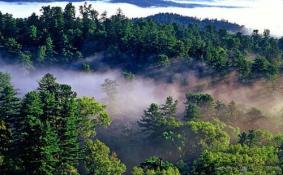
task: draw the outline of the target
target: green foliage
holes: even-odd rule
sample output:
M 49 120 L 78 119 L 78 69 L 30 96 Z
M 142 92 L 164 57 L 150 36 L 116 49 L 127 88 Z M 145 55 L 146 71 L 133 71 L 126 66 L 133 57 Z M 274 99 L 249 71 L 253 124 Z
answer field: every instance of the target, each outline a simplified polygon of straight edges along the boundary
M 185 158 L 190 155 L 192 157 L 199 155 L 203 150 L 208 149 L 219 149 L 229 145 L 230 141 L 229 135 L 224 131 L 225 125 L 221 125 L 220 123 L 215 123 L 196 121 L 182 122 L 176 119 L 176 106 L 177 102 L 170 97 L 168 97 L 165 104 L 159 106 L 155 104 L 151 104 L 150 106 L 144 113 L 141 120 L 138 123 L 144 133 L 148 134 L 149 138 L 153 141 L 158 141 L 159 145 L 166 148 L 171 150 L 167 153 L 162 153 L 165 155 L 174 152 L 175 156 L 181 158 Z M 213 100 L 211 96 L 204 94 L 188 94 L 191 103 L 202 105 L 206 107 L 207 104 L 212 104 Z
M 111 118 L 110 117 L 106 111 L 105 106 L 97 102 L 94 98 L 84 97 L 79 99 L 78 99 L 79 119 L 80 123 L 79 128 L 80 137 L 87 139 L 88 138 L 90 139 L 94 137 L 96 133 L 95 132 L 95 128 L 99 126 L 103 126 L 105 127 L 109 126 L 111 122 Z
M 47 52 L 46 54 L 47 50 L 46 46 L 40 46 L 38 50 L 38 58 L 40 63 L 43 63 L 45 59 Z
M 176 118 L 176 109 L 177 101 L 174 101 L 172 97 L 167 97 L 165 104 L 162 105 L 152 104 L 150 106 L 147 110 L 144 111 L 144 115 L 142 117 L 138 122 L 138 124 L 144 132 L 145 133 L 146 133 L 153 138 L 163 137 L 162 136 L 162 134 L 167 130 L 171 128 L 173 128 L 179 125 L 179 123 Z
M 209 117 L 204 115 L 210 115 L 212 111 L 214 103 L 214 101 L 212 97 L 210 95 L 206 94 L 200 94 L 188 93 L 186 96 L 186 103 L 185 101 L 186 107 L 186 119 L 191 120 L 196 120 L 200 119 L 204 117 Z
M 239 135 L 239 143 L 243 145 L 245 144 L 246 145 L 250 147 L 255 146 L 257 146 L 270 145 L 270 144 L 272 141 L 273 137 L 272 133 L 262 130 L 249 130 L 248 132 L 244 132 Z
M 217 174 L 221 175 L 232 174 L 234 175 L 239 174 L 248 174 L 255 175 L 261 174 L 259 175 L 268 174 L 277 175 L 282 174 L 282 170 L 279 166 L 279 160 L 277 156 L 278 150 L 274 147 L 254 147 L 250 148 L 247 146 L 233 145 L 221 151 L 205 151 L 201 156 L 195 163 L 194 167 L 193 174 Z
M 192 120 L 188 121 L 171 120 L 171 122 L 164 122 L 166 118 L 166 112 L 162 113 L 161 107 L 153 103 L 145 112 L 145 114 L 139 123 L 144 132 L 151 133 L 149 138 L 152 140 L 158 138 L 158 142 L 155 143 L 159 149 L 166 149 L 160 152 L 162 156 L 174 159 L 180 173 L 187 174 L 277 174 L 281 174 L 282 150 L 281 152 L 282 140 L 281 136 L 273 136 L 270 132 L 263 130 L 252 130 L 240 134 L 240 130 L 218 120 L 222 119 L 226 122 L 242 119 L 237 115 L 242 115 L 246 117 L 260 115 L 252 111 L 246 114 L 239 112 L 236 105 L 233 101 L 227 106 L 218 101 L 215 102 L 211 96 L 206 94 L 187 94 L 187 95 L 188 103 L 189 102 L 199 107 L 199 111 L 211 111 L 212 119 L 205 121 L 201 118 L 196 121 Z M 132 173 L 137 175 L 142 174 L 158 173 L 147 167 L 153 165 L 151 161 L 147 161 L 144 168 L 141 166 L 133 168 Z M 168 110 L 172 112 L 167 116 L 176 116 L 176 110 Z M 172 104 L 172 99 L 168 98 L 166 104 Z M 212 118 L 219 115 L 218 119 Z M 176 160 L 181 160 L 178 164 Z M 223 117 L 227 115 L 227 119 Z
M 200 139 L 198 142 L 200 147 L 204 148 L 215 149 L 219 149 L 226 146 L 230 143 L 230 139 L 228 135 L 224 130 L 223 132 L 223 126 L 217 125 L 207 122 L 196 122 L 192 121 L 187 124 L 191 129 L 198 139 Z
M 125 165 L 120 162 L 115 153 L 110 154 L 110 151 L 108 147 L 100 141 L 98 140 L 94 141 L 88 140 L 86 144 L 86 155 L 85 160 L 87 169 L 89 174 L 106 175 L 119 175 L 123 174 L 126 170 L 126 169 Z
M 183 26 L 170 23 L 162 23 L 144 19 L 127 19 L 119 9 L 116 15 L 107 18 L 105 13 L 100 16 L 91 5 L 85 4 L 78 9 L 80 14 L 76 14 L 76 8 L 70 3 L 64 8 L 47 6 L 42 8 L 41 15 L 32 14 L 29 18 L 20 19 L 13 18 L 12 15 L 0 13 L 0 53 L 6 55 L 10 61 L 19 62 L 30 68 L 39 65 L 67 64 L 76 62 L 79 58 L 91 56 L 98 52 L 104 53 L 103 62 L 113 66 L 124 68 L 134 73 L 159 65 L 169 67 L 183 58 L 189 61 L 188 68 L 198 65 L 204 65 L 204 73 L 215 74 L 224 74 L 235 70 L 239 73 L 241 80 L 247 80 L 261 78 L 273 79 L 280 73 L 283 47 L 283 39 L 275 39 L 270 36 L 270 31 L 265 30 L 262 36 L 256 29 L 251 36 L 238 33 L 232 33 L 213 25 L 199 27 L 193 24 Z M 100 126 L 109 126 L 112 120 L 107 113 L 104 105 L 99 103 L 93 98 L 84 97 L 78 98 L 70 86 L 58 83 L 53 75 L 47 74 L 39 82 L 39 88 L 29 93 L 20 101 L 8 75 L 0 73 L 0 173 L 5 174 L 39 174 L 45 175 L 58 174 L 62 175 L 73 174 L 121 175 L 125 172 L 126 168 L 104 143 L 96 139 L 96 128 Z M 151 104 L 138 123 L 143 135 L 150 136 L 144 142 L 151 143 L 159 155 L 172 160 L 173 164 L 154 156 L 133 169 L 133 175 L 223 174 L 282 174 L 283 153 L 282 149 L 283 141 L 282 136 L 274 136 L 268 132 L 260 130 L 252 130 L 239 134 L 239 141 L 235 137 L 240 131 L 232 127 L 244 122 L 251 128 L 256 128 L 254 120 L 265 117 L 260 111 L 252 110 L 247 112 L 239 111 L 235 103 L 226 105 L 213 99 L 210 95 L 190 93 L 186 97 L 185 121 L 178 118 L 176 113 L 177 102 L 169 96 L 164 104 Z M 117 92 L 117 82 L 110 80 L 106 80 L 102 87 L 111 103 L 115 99 Z M 88 71 L 92 70 L 85 60 L 82 60 L 83 70 Z M 125 74 L 127 78 L 132 79 L 132 74 Z M 174 165 L 178 161 L 182 163 Z
M 141 70 L 146 70 L 154 65 L 162 65 L 154 67 L 160 68 L 172 65 L 179 60 L 183 58 L 191 60 L 188 67 L 192 67 L 197 63 L 204 63 L 206 66 L 205 73 L 225 74 L 235 70 L 239 72 L 241 80 L 247 80 L 259 78 L 269 78 L 278 75 L 281 65 L 280 59 L 282 58 L 282 39 L 276 39 L 270 36 L 270 31 L 266 29 L 262 35 L 256 29 L 251 36 L 249 35 L 244 35 L 237 31 L 241 26 L 223 21 L 188 19 L 190 22 L 185 22 L 183 18 L 169 14 L 161 14 L 148 19 L 127 19 L 120 9 L 116 14 L 107 18 L 105 13 L 100 15 L 91 5 L 86 3 L 79 7 L 79 14 L 76 14 L 76 9 L 70 2 L 63 8 L 46 6 L 41 8 L 41 15 L 32 14 L 29 18 L 19 19 L 13 18 L 12 15 L 1 13 L 0 18 L 0 45 L 4 47 L 0 52 L 21 61 L 23 60 L 30 65 L 61 64 L 75 63 L 79 58 L 85 58 L 93 55 L 98 52 L 103 52 L 105 56 L 102 61 L 105 63 L 133 72 L 138 72 Z M 250 59 L 248 55 L 255 55 L 256 60 Z M 89 66 L 85 65 L 84 69 L 89 71 Z M 228 32 L 230 28 L 234 33 Z
M 198 120 L 201 116 L 200 108 L 196 105 L 194 104 L 189 103 L 188 105 L 187 103 L 186 109 L 187 107 L 186 112 L 186 118 L 188 118 L 188 120 Z
M 76 166 L 78 162 L 79 154 L 79 148 L 78 137 L 79 135 L 77 127 L 78 118 L 77 113 L 76 93 L 72 91 L 71 87 L 67 85 L 62 84 L 58 84 L 55 77 L 50 74 L 46 74 L 39 83 L 39 94 L 41 95 L 42 101 L 44 105 L 43 108 L 45 109 L 44 113 L 45 119 L 51 123 L 53 127 L 56 127 L 56 132 L 60 140 L 59 144 L 61 149 L 60 160 L 63 164 L 62 166 Z
M 87 168 L 96 167 L 101 167 L 100 170 L 95 168 L 92 173 L 109 174 L 121 174 L 125 171 L 125 167 L 120 161 L 115 154 L 111 155 L 108 147 L 101 142 L 89 139 L 94 139 L 96 126 L 107 126 L 112 122 L 105 109 L 105 106 L 97 102 L 95 99 L 86 97 L 80 98 L 76 98 L 76 93 L 72 91 L 71 87 L 67 85 L 57 83 L 55 77 L 50 74 L 46 74 L 39 82 L 39 87 L 36 91 L 28 92 L 22 100 L 16 97 L 16 93 L 11 84 L 9 75 L 0 72 L 0 117 L 0 135 L 1 139 L 0 154 L 0 165 L 1 171 L 5 174 L 40 174 L 44 175 L 63 174 L 69 174 L 76 175 L 81 174 L 78 169 L 79 165 L 86 165 Z M 108 169 L 109 165 L 113 168 Z
M 208 48 L 208 52 L 206 56 L 208 63 L 215 71 L 222 71 L 228 69 L 226 68 L 228 61 L 228 56 L 227 51 L 223 48 L 219 47 L 217 48 L 211 48 L 213 49 Z
M 158 60 L 160 61 L 158 61 L 161 66 L 169 66 L 170 65 L 170 61 L 168 56 L 163 54 L 162 54 L 158 56 Z
M 180 173 L 178 169 L 171 163 L 167 161 L 164 161 L 160 158 L 155 157 L 151 157 L 144 162 L 139 165 L 141 166 L 135 167 L 133 168 L 132 173 L 134 175 L 180 175 Z
M 9 150 L 10 152 L 9 148 L 11 140 L 11 134 L 8 127 L 7 126 L 5 122 L 1 119 L 0 122 L 0 170 L 4 172 L 7 172 L 7 168 L 6 167 L 10 166 L 8 165 L 7 164 L 7 158 L 9 158 Z
M 34 174 L 51 175 L 55 174 L 66 175 L 90 174 L 105 175 L 120 175 L 126 172 L 126 167 L 110 149 L 102 142 L 96 138 L 96 129 L 101 126 L 105 127 L 111 125 L 111 119 L 106 111 L 105 107 L 93 98 L 85 97 L 78 98 L 70 86 L 58 83 L 53 75 L 47 74 L 40 80 L 38 89 L 27 93 L 22 100 L 18 98 L 16 92 L 11 84 L 9 75 L 0 72 L 0 169 L 2 174 Z M 215 101 L 209 94 L 187 93 L 186 114 L 193 104 L 197 107 L 200 117 L 196 119 L 183 120 L 177 116 L 177 102 L 171 97 L 167 97 L 165 103 L 160 105 L 152 103 L 138 122 L 142 136 L 134 135 L 137 139 L 144 139 L 143 144 L 147 146 L 149 153 L 141 152 L 141 154 L 147 154 L 150 158 L 131 169 L 133 175 L 169 175 L 192 174 L 246 174 L 263 175 L 267 174 L 276 175 L 282 174 L 283 150 L 283 135 L 275 135 L 267 131 L 255 129 L 243 132 L 234 127 L 239 120 L 252 122 L 256 118 L 265 118 L 259 110 L 254 109 L 243 112 L 239 110 L 234 102 L 227 105 L 219 101 Z M 202 117 L 210 114 L 211 118 Z M 156 155 L 163 158 L 150 157 Z M 132 155 L 126 155 L 131 157 L 136 158 Z M 155 151 L 151 152 L 153 146 Z
M 30 39 L 34 40 L 37 39 L 37 34 L 38 36 L 37 32 L 38 34 L 37 29 L 38 28 L 34 25 L 33 25 L 29 27 L 29 33 L 28 31 Z
M 20 104 L 19 99 L 16 95 L 17 95 L 16 91 L 11 84 L 10 80 L 10 76 L 8 74 L 0 72 L 0 115 L 2 120 L 8 124 L 8 123 L 11 124 L 14 122 L 15 122 L 15 118 L 16 118 L 19 112 L 19 108 Z
M 18 126 L 20 121 L 19 118 L 20 104 L 20 100 L 17 96 L 16 91 L 11 84 L 9 75 L 4 73 L 0 72 L 0 111 L 1 133 L 1 151 L 0 149 L 1 163 L 3 165 L 0 170 L 4 173 L 11 173 L 12 169 L 16 169 L 16 161 L 18 161 L 14 159 L 15 154 L 16 156 L 19 148 L 17 144 L 19 139 L 20 132 L 16 126 Z
M 34 68 L 33 67 L 33 62 L 32 62 L 30 53 L 25 53 L 21 52 L 19 56 L 20 58 L 21 63 L 27 68 L 30 69 Z
M 170 148 L 174 151 L 177 157 L 184 159 L 188 161 L 193 159 L 199 156 L 203 151 L 207 149 L 212 150 L 218 150 L 229 145 L 230 141 L 229 135 L 224 131 L 224 126 L 214 124 L 209 122 L 197 122 L 193 121 L 189 122 L 182 123 L 179 127 L 177 127 L 171 130 L 170 137 L 165 138 L 168 144 L 169 142 L 174 146 Z
M 254 62 L 252 66 L 252 70 L 255 74 L 257 76 L 261 76 L 269 78 L 271 78 L 277 75 L 278 75 L 279 71 L 278 69 L 278 65 L 274 63 L 271 63 L 267 58 L 263 57 L 257 57 Z
M 22 48 L 21 44 L 18 43 L 15 38 L 8 38 L 6 42 L 5 41 L 5 46 L 8 50 L 8 52 L 11 52 L 9 53 L 15 54 L 20 53 L 20 52 Z

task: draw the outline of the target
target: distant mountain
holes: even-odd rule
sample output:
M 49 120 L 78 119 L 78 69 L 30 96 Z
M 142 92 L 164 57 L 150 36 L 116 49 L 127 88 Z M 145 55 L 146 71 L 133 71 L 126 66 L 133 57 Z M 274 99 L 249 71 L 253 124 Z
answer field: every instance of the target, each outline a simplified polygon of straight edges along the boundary
M 196 1 L 188 3 L 176 2 L 165 0 L 111 0 L 111 2 L 116 3 L 122 2 L 124 3 L 128 3 L 143 7 L 149 7 L 153 6 L 162 7 L 177 7 L 188 8 L 205 7 L 213 7 L 230 8 L 235 8 L 232 6 L 220 6 L 204 4 L 205 3 L 200 4 L 201 1 Z M 207 2 L 206 0 L 205 2 Z
M 226 20 L 206 19 L 201 20 L 201 19 L 194 17 L 189 17 L 171 13 L 160 13 L 158 14 L 146 17 L 145 19 L 151 19 L 156 22 L 160 24 L 171 24 L 175 23 L 179 25 L 187 26 L 192 25 L 197 25 L 201 28 L 203 28 L 207 26 L 208 25 L 214 25 L 218 31 L 220 29 L 225 29 L 229 31 L 236 32 L 242 31 L 245 28 L 243 27 L 245 26 L 234 23 L 232 23 Z

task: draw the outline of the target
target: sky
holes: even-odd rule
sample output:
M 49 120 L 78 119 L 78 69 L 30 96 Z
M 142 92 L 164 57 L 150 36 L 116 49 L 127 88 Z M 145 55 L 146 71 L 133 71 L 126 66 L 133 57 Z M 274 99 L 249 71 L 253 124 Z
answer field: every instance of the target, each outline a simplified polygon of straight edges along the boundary
M 127 3 L 114 3 L 106 1 L 88 2 L 93 4 L 94 8 L 101 13 L 106 10 L 110 16 L 114 14 L 118 8 L 121 8 L 126 16 L 131 17 L 143 17 L 162 12 L 168 12 L 180 14 L 182 15 L 203 18 L 212 18 L 223 19 L 243 25 L 251 29 L 258 29 L 262 31 L 269 28 L 274 36 L 283 36 L 283 24 L 282 20 L 283 12 L 283 0 L 162 0 L 183 4 L 200 4 L 205 6 L 198 6 L 194 8 L 184 8 L 173 6 L 168 7 L 160 6 L 143 7 Z M 27 17 L 33 12 L 40 13 L 40 7 L 44 5 L 61 6 L 63 7 L 67 2 L 43 3 L 9 3 L 0 1 L 0 11 L 13 14 L 16 17 Z M 78 6 L 83 4 L 83 2 L 75 2 L 74 5 Z M 117 0 L 125 2 L 129 0 Z

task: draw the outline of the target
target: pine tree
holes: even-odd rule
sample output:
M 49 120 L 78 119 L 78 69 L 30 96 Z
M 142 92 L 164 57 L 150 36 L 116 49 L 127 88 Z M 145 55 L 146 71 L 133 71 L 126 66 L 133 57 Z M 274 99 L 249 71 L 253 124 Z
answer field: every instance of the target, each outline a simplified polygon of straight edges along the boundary
M 25 121 L 22 127 L 22 138 L 21 145 L 22 151 L 20 155 L 23 161 L 24 169 L 25 174 L 34 174 L 50 175 L 54 174 L 56 168 L 58 164 L 58 157 L 60 150 L 59 148 L 57 135 L 54 128 L 50 124 L 43 116 L 43 105 L 41 102 L 40 95 L 35 91 L 27 94 L 23 102 L 22 114 L 24 117 Z
M 52 127 L 56 128 L 56 133 L 59 139 L 59 145 L 61 152 L 59 156 L 60 164 L 61 169 L 67 169 L 67 167 L 76 167 L 78 163 L 79 155 L 78 129 L 78 118 L 76 97 L 76 93 L 72 91 L 71 87 L 67 85 L 59 84 L 56 82 L 56 78 L 50 74 L 46 74 L 39 83 L 39 87 L 38 89 L 43 103 L 44 115 L 46 121 L 50 122 Z
M 161 107 L 163 117 L 174 117 L 175 119 L 176 115 L 177 103 L 178 103 L 176 99 L 175 102 L 173 98 L 169 96 L 169 97 L 166 98 L 166 100 L 165 104 L 161 105 L 160 109 Z
M 60 145 L 61 150 L 62 148 L 61 161 L 63 167 L 69 166 L 73 166 L 76 167 L 78 163 L 79 156 L 78 127 L 77 129 L 78 121 L 77 114 L 76 112 L 77 108 L 77 104 L 75 100 L 73 92 L 72 92 L 70 87 L 66 85 L 61 85 L 62 92 L 61 103 L 62 101 L 61 118 L 61 125 L 59 129 Z
M 21 115 L 24 121 L 20 128 L 22 134 L 21 135 L 21 139 L 19 142 L 21 146 L 20 147 L 20 158 L 22 159 L 23 163 L 23 170 L 25 173 L 32 174 L 36 174 L 36 172 L 38 172 L 41 165 L 40 160 L 41 162 L 41 157 L 39 147 L 40 149 L 40 137 L 42 137 L 43 128 L 42 127 L 42 123 L 40 119 L 41 115 L 43 114 L 42 105 L 39 96 L 36 92 L 29 92 L 25 97 L 22 103 L 23 103 L 21 113 Z
M 59 145 L 59 140 L 57 136 L 56 131 L 49 123 L 50 122 L 46 122 L 44 125 L 44 129 L 43 136 L 41 140 L 41 144 L 40 151 L 42 159 L 41 162 L 42 164 L 40 168 L 38 173 L 35 174 L 52 175 L 54 175 L 56 171 L 57 169 L 58 171 L 58 164 L 60 160 L 58 158 L 59 154 L 61 151 Z
M 18 97 L 15 95 L 17 95 L 16 91 L 13 87 L 10 82 L 10 78 L 8 74 L 2 73 L 0 71 L 0 115 L 1 119 L 9 125 L 9 127 L 13 127 L 16 122 L 17 115 L 19 114 L 20 101 Z
M 9 147 L 11 140 L 10 135 L 11 137 L 11 134 L 6 124 L 3 120 L 0 120 L 0 172 L 4 172 L 2 173 L 8 172 L 8 162 L 10 162 L 6 159 L 9 159 Z
M 18 139 L 19 134 L 16 128 L 19 122 L 19 117 L 18 119 L 19 114 L 20 104 L 19 98 L 16 95 L 16 91 L 11 84 L 9 75 L 4 73 L 0 73 L 0 108 L 1 134 L 1 138 L 5 139 L 1 141 L 1 150 L 0 154 L 4 156 L 3 163 L 4 164 L 6 165 L 5 170 L 1 168 L 0 170 L 4 172 L 5 173 L 7 173 L 7 171 L 12 171 L 16 169 L 16 165 L 15 160 L 17 149 L 16 143 Z

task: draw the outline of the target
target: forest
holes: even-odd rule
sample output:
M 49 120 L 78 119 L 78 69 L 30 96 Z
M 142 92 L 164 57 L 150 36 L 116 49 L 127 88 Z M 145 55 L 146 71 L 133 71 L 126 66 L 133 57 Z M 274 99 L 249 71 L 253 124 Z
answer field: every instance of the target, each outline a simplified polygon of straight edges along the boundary
M 230 22 L 226 20 L 208 19 L 201 19 L 194 17 L 192 17 L 184 16 L 172 13 L 158 13 L 158 14 L 147 16 L 146 19 L 150 19 L 157 23 L 162 24 L 175 24 L 183 26 L 197 25 L 201 30 L 204 30 L 206 26 L 212 25 L 214 26 L 216 30 L 224 29 L 235 33 L 240 32 L 244 32 L 244 26 L 242 26 L 236 23 L 230 23 Z
M 18 89 L 13 84 L 11 75 L 0 70 L 0 175 L 120 175 L 124 174 L 145 175 L 283 175 L 283 129 L 282 114 L 271 117 L 260 109 L 240 105 L 233 101 L 222 101 L 210 94 L 202 91 L 202 87 L 187 90 L 183 95 L 184 101 L 171 96 L 165 97 L 162 104 L 153 102 L 144 109 L 142 114 L 131 120 L 113 118 L 108 108 L 117 98 L 116 82 L 107 78 L 101 87 L 108 97 L 109 103 L 103 104 L 94 97 L 81 96 L 69 85 L 61 82 L 51 73 L 44 74 L 38 82 L 37 88 L 24 94 L 19 94 Z M 253 30 L 250 34 L 243 30 L 243 26 L 223 21 L 188 18 L 172 14 L 161 14 L 146 18 L 128 19 L 119 8 L 116 15 L 108 17 L 106 12 L 100 15 L 91 5 L 86 3 L 80 7 L 78 15 L 74 6 L 70 3 L 64 8 L 47 6 L 42 7 L 41 15 L 33 14 L 27 18 L 15 18 L 10 14 L 0 14 L 0 57 L 5 64 L 20 65 L 31 71 L 50 67 L 60 67 L 90 74 L 105 67 L 122 70 L 126 82 L 137 78 L 151 76 L 154 80 L 170 84 L 168 78 L 162 79 L 163 73 L 175 67 L 177 73 L 187 73 L 195 70 L 197 77 L 223 77 L 233 74 L 238 86 L 248 86 L 255 82 L 261 81 L 265 84 L 275 84 L 281 77 L 283 45 L 283 38 L 273 38 L 268 28 L 262 33 L 258 30 Z M 118 104 L 117 108 L 130 108 L 131 101 L 126 104 Z M 124 125 L 130 121 L 130 127 Z M 180 112 L 179 105 L 183 106 Z M 214 84 L 220 83 L 213 80 Z M 273 95 L 268 91 L 268 96 Z
M 29 17 L 24 19 L 20 18 L 16 19 L 10 14 L 0 14 L 0 50 L 1 56 L 9 62 L 16 62 L 25 65 L 30 68 L 51 65 L 68 65 L 92 56 L 96 53 L 103 53 L 103 62 L 113 67 L 118 67 L 128 72 L 135 73 L 144 72 L 153 67 L 162 67 L 182 61 L 187 65 L 188 69 L 194 67 L 201 67 L 205 70 L 201 74 L 226 74 L 236 70 L 239 74 L 239 80 L 246 82 L 254 79 L 263 78 L 273 78 L 279 75 L 281 67 L 281 62 L 283 46 L 283 39 L 277 39 L 270 36 L 270 30 L 266 30 L 261 35 L 258 30 L 254 30 L 251 35 L 245 35 L 240 31 L 231 33 L 229 30 L 223 29 L 217 30 L 213 23 L 201 29 L 198 25 L 194 24 L 188 26 L 180 25 L 176 23 L 163 24 L 157 23 L 150 19 L 132 20 L 125 17 L 120 9 L 115 16 L 108 17 L 106 12 L 100 15 L 95 11 L 91 5 L 86 4 L 80 7 L 80 13 L 78 18 L 76 14 L 75 7 L 70 3 L 64 8 L 47 6 L 42 8 L 40 16 L 33 14 Z M 89 71 L 93 67 L 85 61 L 81 68 Z
M 239 123 L 246 123 L 251 128 L 259 128 L 256 124 L 258 120 L 268 123 L 268 118 L 263 117 L 259 110 L 251 109 L 245 113 L 232 102 L 226 105 L 214 99 L 209 94 L 193 93 L 189 92 L 186 96 L 184 117 L 176 115 L 176 108 L 178 101 L 171 97 L 167 97 L 164 104 L 151 104 L 137 122 L 139 133 L 128 131 L 127 141 L 112 139 L 112 145 L 118 142 L 125 143 L 125 149 L 129 149 L 126 156 L 135 158 L 135 154 L 130 154 L 131 147 L 148 149 L 146 154 L 153 154 L 142 162 L 128 169 L 119 159 L 119 155 L 111 151 L 108 146 L 96 137 L 96 129 L 109 126 L 112 121 L 106 110 L 105 106 L 98 102 L 93 97 L 78 97 L 69 85 L 58 83 L 52 74 L 46 74 L 38 83 L 38 89 L 27 93 L 23 98 L 17 97 L 17 92 L 11 84 L 9 74 L 0 73 L 0 105 L 1 123 L 0 127 L 1 145 L 0 166 L 1 174 L 60 174 L 78 174 L 119 175 L 126 172 L 135 175 L 165 175 L 194 174 L 198 175 L 209 174 L 282 174 L 282 153 L 283 135 L 279 133 L 272 133 L 267 130 L 259 129 L 239 128 Z M 138 143 L 138 147 L 132 145 Z

